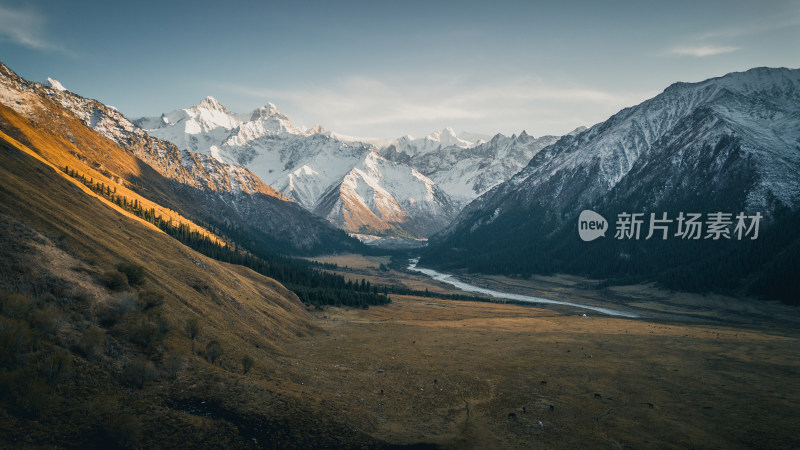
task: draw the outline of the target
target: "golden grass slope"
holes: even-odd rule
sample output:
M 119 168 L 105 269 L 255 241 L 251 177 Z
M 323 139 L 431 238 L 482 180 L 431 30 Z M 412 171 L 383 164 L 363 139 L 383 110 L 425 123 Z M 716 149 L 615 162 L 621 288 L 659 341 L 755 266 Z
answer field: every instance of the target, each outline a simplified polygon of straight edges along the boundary
M 228 338 L 248 339 L 270 348 L 277 348 L 275 341 L 307 332 L 312 327 L 304 307 L 291 292 L 275 281 L 239 266 L 221 263 L 195 252 L 151 225 L 123 211 L 62 174 L 57 168 L 35 160 L 31 150 L 0 134 L 1 157 L 0 177 L 3 181 L 0 202 L 2 213 L 28 224 L 33 228 L 59 237 L 72 256 L 94 267 L 109 268 L 123 260 L 146 267 L 148 283 L 166 294 L 171 301 L 166 305 L 178 321 L 196 317 Z M 54 265 L 53 270 L 69 269 Z
M 58 108 L 45 108 L 46 102 L 31 94 L 27 108 L 36 111 L 31 115 L 48 118 L 46 123 L 35 123 L 0 103 L 0 131 L 2 138 L 22 151 L 57 170 L 61 177 L 69 180 L 89 195 L 101 198 L 82 185 L 61 172 L 66 166 L 97 182 L 101 182 L 117 190 L 117 194 L 126 197 L 131 201 L 138 200 L 145 209 L 153 208 L 166 219 L 172 218 L 176 222 L 189 223 L 191 228 L 213 238 L 213 234 L 180 215 L 168 206 L 151 201 L 148 197 L 155 197 L 168 200 L 174 196 L 166 180 L 136 157 L 120 148 L 109 140 L 84 126 L 80 121 Z M 135 190 L 130 180 L 143 180 L 137 190 L 152 191 L 150 196 L 142 195 Z M 126 215 L 134 217 L 103 198 L 102 201 Z
M 119 210 L 64 175 L 57 166 L 44 162 L 40 156 L 56 147 L 45 131 L 32 133 L 27 129 L 30 142 L 47 148 L 31 148 L 6 135 L 0 136 L 0 225 L 3 229 L 2 254 L 15 273 L 4 273 L 2 290 L 14 292 L 30 280 L 56 280 L 55 287 L 40 286 L 48 310 L 55 310 L 60 329 L 52 344 L 27 357 L 45 357 L 49 347 L 60 353 L 80 344 L 81 335 L 100 324 L 99 312 L 125 295 L 138 295 L 135 289 L 120 293 L 110 292 L 98 279 L 121 261 L 145 267 L 144 289 L 164 295 L 161 311 L 170 329 L 158 349 L 145 351 L 128 343 L 130 328 L 148 316 L 125 316 L 119 324 L 106 330 L 106 349 L 99 360 L 85 359 L 77 353 L 68 353 L 76 375 L 58 387 L 52 404 L 35 420 L 1 411 L 0 445 L 25 446 L 54 445 L 101 445 L 105 438 L 100 428 L 114 432 L 116 419 L 135 424 L 139 431 L 124 438 L 124 445 L 151 447 L 252 446 L 251 437 L 278 447 L 292 441 L 305 448 L 330 444 L 344 437 L 353 443 L 378 443 L 348 428 L 327 412 L 313 412 L 316 402 L 303 394 L 301 386 L 294 384 L 291 368 L 287 377 L 273 375 L 282 365 L 274 359 L 285 354 L 284 345 L 317 329 L 306 309 L 292 292 L 273 280 L 242 267 L 217 262 L 190 249 L 146 223 Z M 135 360 L 160 372 L 177 360 L 177 379 L 158 377 L 131 391 L 118 377 Z M 212 364 L 196 354 L 214 340 L 223 347 L 222 356 Z M 185 325 L 193 319 L 201 324 L 201 331 L 194 343 L 186 336 Z M 246 355 L 255 361 L 253 370 L 243 375 L 241 359 Z M 66 156 L 54 161 L 58 165 L 76 161 Z M 207 404 L 215 409 L 199 411 L 192 405 Z M 23 366 L 36 372 L 36 366 Z

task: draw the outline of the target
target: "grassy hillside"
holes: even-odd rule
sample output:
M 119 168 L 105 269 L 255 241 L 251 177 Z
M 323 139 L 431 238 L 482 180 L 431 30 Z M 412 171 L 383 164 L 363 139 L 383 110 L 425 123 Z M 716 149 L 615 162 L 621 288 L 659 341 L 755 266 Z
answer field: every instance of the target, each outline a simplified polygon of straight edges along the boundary
M 244 167 L 223 164 L 212 157 L 181 151 L 172 143 L 156 139 L 139 129 L 113 108 L 67 91 L 59 91 L 21 78 L 0 62 L 0 103 L 8 109 L 0 114 L 7 117 L 9 109 L 19 114 L 17 119 L 6 118 L 2 127 L 10 136 L 40 151 L 45 159 L 60 167 L 68 166 L 91 179 L 108 185 L 107 180 L 96 178 L 96 174 L 109 178 L 166 209 L 190 219 L 197 224 L 224 234 L 253 250 L 306 255 L 343 251 L 367 251 L 366 246 L 288 199 L 264 183 Z M 72 164 L 76 159 L 97 173 L 87 172 L 81 165 Z M 159 210 L 155 214 L 169 218 Z M 40 134 L 31 134 L 31 128 Z M 144 205 L 145 210 L 154 205 Z
M 51 131 L 30 129 L 13 111 L 3 110 L 4 125 L 14 124 L 24 142 L 0 134 L 0 385 L 0 434 L 4 446 L 63 444 L 85 447 L 132 446 L 138 447 L 303 446 L 329 445 L 342 439 L 355 443 L 376 444 L 371 439 L 340 424 L 328 408 L 320 410 L 316 399 L 304 395 L 289 366 L 274 359 L 284 354 L 283 345 L 316 329 L 296 296 L 277 282 L 245 268 L 213 261 L 184 246 L 161 231 L 99 197 L 55 166 L 68 164 L 108 180 L 125 193 L 126 183 L 104 175 L 102 169 L 116 163 L 115 170 L 146 170 L 131 160 L 106 160 L 101 168 L 81 163 L 80 151 L 59 151 L 73 144 Z M 169 209 L 154 204 L 166 214 L 173 214 Z M 53 164 L 44 160 L 43 154 L 55 159 Z

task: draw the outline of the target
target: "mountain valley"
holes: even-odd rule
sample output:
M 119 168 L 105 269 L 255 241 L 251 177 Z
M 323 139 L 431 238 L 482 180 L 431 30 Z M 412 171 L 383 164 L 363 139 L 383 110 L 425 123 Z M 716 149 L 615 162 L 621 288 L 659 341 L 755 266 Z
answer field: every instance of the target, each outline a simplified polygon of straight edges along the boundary
M 12 448 L 557 448 L 609 447 L 792 448 L 800 445 L 793 426 L 800 419 L 798 283 L 794 273 L 800 249 L 796 231 L 800 215 L 800 70 L 759 68 L 694 83 L 675 83 L 652 99 L 619 112 L 606 121 L 559 136 L 488 135 L 441 129 L 424 137 L 370 140 L 296 126 L 271 103 L 239 115 L 212 98 L 159 116 L 130 120 L 115 108 L 74 93 L 53 78 L 42 84 L 26 80 L 0 63 L 0 351 L 0 446 Z M 758 239 L 738 239 L 731 221 L 728 239 L 683 239 L 671 233 L 662 239 L 614 237 L 619 213 L 707 214 L 720 211 L 763 215 Z M 609 221 L 606 235 L 588 243 L 580 239 L 578 215 L 588 208 Z M 468 292 L 408 268 L 418 258 L 419 267 L 435 268 Z M 367 245 L 355 238 L 388 241 L 394 248 Z

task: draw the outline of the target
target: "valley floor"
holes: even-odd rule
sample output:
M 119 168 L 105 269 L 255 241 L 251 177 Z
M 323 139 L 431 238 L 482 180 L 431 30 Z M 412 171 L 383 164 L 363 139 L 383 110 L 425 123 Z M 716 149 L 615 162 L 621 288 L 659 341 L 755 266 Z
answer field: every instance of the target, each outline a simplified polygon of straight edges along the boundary
M 755 447 L 786 448 L 800 445 L 794 426 L 800 419 L 800 335 L 795 328 L 771 322 L 760 325 L 702 320 L 701 307 L 691 305 L 691 297 L 677 297 L 669 312 L 689 313 L 689 320 L 629 319 L 591 315 L 584 317 L 574 310 L 451 300 L 394 295 L 392 305 L 364 310 L 329 308 L 314 313 L 323 332 L 296 340 L 287 348 L 303 386 L 323 403 L 330 401 L 355 428 L 379 439 L 398 444 L 433 443 L 448 448 L 595 447 Z M 379 258 L 350 257 L 347 271 L 379 277 Z M 661 299 L 656 292 L 644 299 L 645 286 L 636 292 L 607 292 L 655 311 Z M 386 276 L 422 286 L 425 282 L 406 273 L 387 271 Z M 487 279 L 488 284 L 510 281 Z M 548 279 L 531 281 L 539 286 Z

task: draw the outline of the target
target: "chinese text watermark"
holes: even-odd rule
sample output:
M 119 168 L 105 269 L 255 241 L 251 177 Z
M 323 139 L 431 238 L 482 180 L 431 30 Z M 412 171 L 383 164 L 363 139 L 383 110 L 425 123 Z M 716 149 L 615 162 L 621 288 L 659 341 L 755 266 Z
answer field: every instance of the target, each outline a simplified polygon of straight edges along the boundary
M 713 240 L 728 239 L 742 240 L 748 238 L 752 240 L 758 239 L 760 222 L 763 217 L 758 211 L 753 215 L 748 215 L 743 212 L 736 214 L 727 212 L 699 213 L 689 213 L 679 212 L 677 216 L 671 219 L 665 211 L 659 214 L 634 213 L 622 212 L 617 215 L 614 238 L 620 240 L 658 239 L 665 240 L 672 238 L 687 240 L 709 239 Z M 582 240 L 591 241 L 600 237 L 605 237 L 608 222 L 599 214 L 590 210 L 583 210 L 579 216 L 578 225 L 579 234 Z

